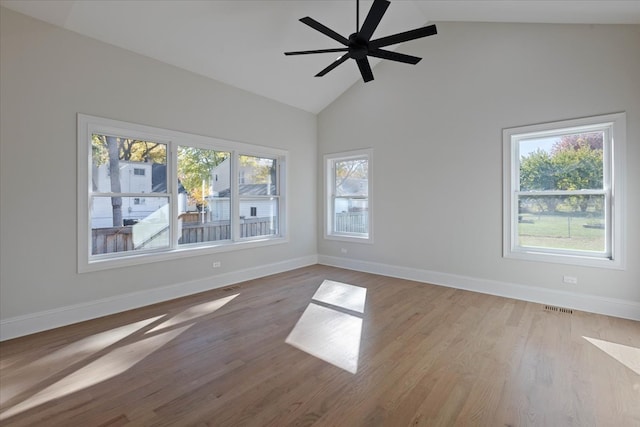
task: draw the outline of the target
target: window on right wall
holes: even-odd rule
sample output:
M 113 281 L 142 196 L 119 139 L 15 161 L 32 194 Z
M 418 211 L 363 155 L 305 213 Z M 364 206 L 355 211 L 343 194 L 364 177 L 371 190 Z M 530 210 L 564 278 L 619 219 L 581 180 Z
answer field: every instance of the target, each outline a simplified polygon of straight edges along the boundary
M 514 128 L 503 129 L 504 169 L 503 193 L 504 197 L 504 257 L 611 268 L 624 268 L 624 176 L 626 133 L 625 112 Z

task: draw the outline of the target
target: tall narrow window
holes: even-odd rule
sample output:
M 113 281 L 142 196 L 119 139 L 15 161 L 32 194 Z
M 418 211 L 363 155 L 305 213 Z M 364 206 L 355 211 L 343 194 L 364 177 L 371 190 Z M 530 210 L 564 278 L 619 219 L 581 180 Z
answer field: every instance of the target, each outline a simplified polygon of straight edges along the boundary
M 505 166 L 505 256 L 509 257 L 588 265 L 622 266 L 622 205 L 624 134 L 624 113 L 510 129 L 504 130 Z
M 372 241 L 371 218 L 371 182 L 370 175 L 372 159 L 372 153 L 370 149 L 325 156 L 326 196 L 326 214 L 325 237 L 337 239 L 358 239 Z
M 178 202 L 178 214 L 180 229 L 178 245 L 192 244 L 204 244 L 208 242 L 231 240 L 231 152 L 188 146 L 179 146 L 177 156 Z
M 253 238 L 278 234 L 279 220 L 280 189 L 278 175 L 278 161 L 274 158 L 240 155 L 239 159 L 238 190 L 239 196 L 240 238 Z M 258 209 L 261 214 L 257 216 Z

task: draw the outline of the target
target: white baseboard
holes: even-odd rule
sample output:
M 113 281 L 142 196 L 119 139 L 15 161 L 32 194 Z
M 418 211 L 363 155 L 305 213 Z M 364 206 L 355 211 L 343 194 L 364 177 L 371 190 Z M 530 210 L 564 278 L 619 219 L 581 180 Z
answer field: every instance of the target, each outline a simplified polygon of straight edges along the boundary
M 622 300 L 537 287 L 483 279 L 405 267 L 396 266 L 323 255 L 319 255 L 317 260 L 320 264 L 360 271 L 449 287 L 521 300 L 569 308 L 577 310 L 640 321 L 640 303 Z
M 564 307 L 600 314 L 640 321 L 640 303 L 569 292 L 437 272 L 426 270 L 382 264 L 322 255 L 313 255 L 276 263 L 263 265 L 151 290 L 127 294 L 7 319 L 0 321 L 0 341 L 6 340 L 116 313 L 242 282 L 319 263 L 326 265 L 405 279 L 527 301 Z
M 15 317 L 0 321 L 0 341 L 6 340 L 84 321 L 141 307 L 213 289 L 224 287 L 229 285 L 307 266 L 317 264 L 317 255 L 313 255 L 280 262 L 253 267 L 196 280 L 150 290 L 126 294 L 75 305 Z

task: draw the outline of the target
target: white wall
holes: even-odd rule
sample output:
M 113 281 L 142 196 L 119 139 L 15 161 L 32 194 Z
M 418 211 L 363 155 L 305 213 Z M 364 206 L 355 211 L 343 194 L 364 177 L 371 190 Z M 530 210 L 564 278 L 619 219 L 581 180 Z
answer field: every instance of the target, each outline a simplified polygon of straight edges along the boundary
M 133 294 L 137 303 L 144 303 L 147 294 L 160 298 L 173 294 L 162 290 L 180 283 L 189 283 L 191 291 L 213 286 L 252 274 L 277 270 L 301 263 L 314 263 L 316 254 L 315 195 L 316 176 L 316 116 L 144 57 L 44 23 L 2 8 L 0 31 L 0 129 L 1 229 L 0 318 L 8 331 L 13 323 L 26 322 L 35 330 L 42 321 L 61 319 L 55 313 L 70 312 L 65 321 L 79 320 L 74 313 L 87 312 L 87 316 L 99 314 L 105 304 L 117 309 L 123 295 Z M 289 150 L 288 188 L 291 205 L 289 217 L 290 242 L 278 245 L 91 273 L 76 273 L 76 116 L 77 112 L 163 128 Z M 223 268 L 212 270 L 212 260 L 221 261 Z M 91 311 L 91 303 L 103 304 Z
M 319 160 L 326 153 L 372 147 L 374 151 L 373 189 L 374 245 L 352 244 L 319 239 L 320 262 L 437 281 L 493 293 L 517 295 L 534 300 L 552 297 L 569 305 L 585 306 L 577 301 L 624 306 L 622 315 L 640 319 L 640 155 L 640 26 L 500 24 L 480 23 L 440 23 L 437 36 L 406 43 L 398 51 L 425 58 L 415 66 L 384 61 L 374 68 L 375 81 L 365 84 L 359 82 L 319 115 L 318 128 Z M 627 247 L 627 267 L 624 271 L 502 259 L 502 128 L 616 112 L 627 112 L 627 197 L 628 227 L 624 236 Z M 578 285 L 562 284 L 563 275 L 577 276 Z M 322 215 L 322 194 L 318 194 L 319 211 Z M 403 206 L 401 217 L 397 207 Z M 318 182 L 322 183 L 320 168 Z
M 0 8 L 0 332 L 26 333 L 94 316 L 119 307 L 125 299 L 135 305 L 184 291 L 192 291 L 309 262 L 319 253 L 323 261 L 364 269 L 410 275 L 499 293 L 503 283 L 541 292 L 541 299 L 561 290 L 572 300 L 594 297 L 599 301 L 629 301 L 631 311 L 640 306 L 640 226 L 635 219 L 640 208 L 640 26 L 534 25 L 441 23 L 438 36 L 407 43 L 400 51 L 425 57 L 417 66 L 384 62 L 374 68 L 375 82 L 357 84 L 318 116 L 318 150 L 316 154 L 316 116 Z M 76 112 L 289 150 L 288 174 L 290 243 L 280 245 L 83 274 L 76 274 L 76 119 Z M 502 259 L 501 128 L 626 110 L 628 130 L 628 187 L 627 270 L 615 271 Z M 318 170 L 323 154 L 367 147 L 375 148 L 374 193 L 375 243 L 371 245 L 319 240 L 323 227 L 314 220 L 322 211 L 322 173 Z M 578 285 L 562 285 L 562 275 L 578 276 Z M 397 206 L 405 206 L 409 217 L 397 218 Z M 214 259 L 223 263 L 220 270 L 210 268 Z M 311 189 L 320 188 L 317 198 Z

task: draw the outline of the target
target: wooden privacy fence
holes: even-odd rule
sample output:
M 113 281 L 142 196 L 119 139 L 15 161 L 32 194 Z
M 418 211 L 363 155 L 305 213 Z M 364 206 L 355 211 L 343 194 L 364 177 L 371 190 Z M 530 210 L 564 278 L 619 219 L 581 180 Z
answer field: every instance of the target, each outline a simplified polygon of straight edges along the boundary
M 113 227 L 92 229 L 92 254 L 95 255 L 109 253 L 129 251 L 134 250 L 134 247 L 132 235 L 132 226 L 125 226 L 123 227 Z
M 214 221 L 207 223 L 183 223 L 182 228 L 182 235 L 178 242 L 181 244 L 197 243 L 204 242 L 231 239 L 231 226 L 229 221 Z M 276 230 L 272 228 L 273 224 L 271 218 L 246 218 L 240 220 L 240 238 L 254 237 L 259 236 L 266 236 L 276 234 Z
M 227 240 L 231 238 L 231 229 L 229 221 L 215 221 L 213 222 L 204 223 L 188 222 L 183 222 L 182 227 L 182 234 L 178 242 L 180 244 L 184 244 L 206 242 L 222 240 Z
M 368 211 L 360 211 L 358 212 L 346 212 L 336 213 L 334 227 L 336 232 L 366 233 L 368 232 Z
M 118 252 L 132 251 L 136 249 L 145 249 L 144 244 L 136 248 L 133 242 L 133 231 L 135 226 L 127 226 L 123 227 L 113 227 L 92 229 L 92 254 L 94 255 Z M 232 239 L 230 221 L 215 221 L 207 223 L 182 222 L 182 234 L 178 242 L 180 244 L 188 244 Z M 272 229 L 272 218 L 250 218 L 240 220 L 240 238 L 248 237 L 265 236 L 276 234 L 276 230 Z M 161 233 L 167 232 L 165 228 Z

